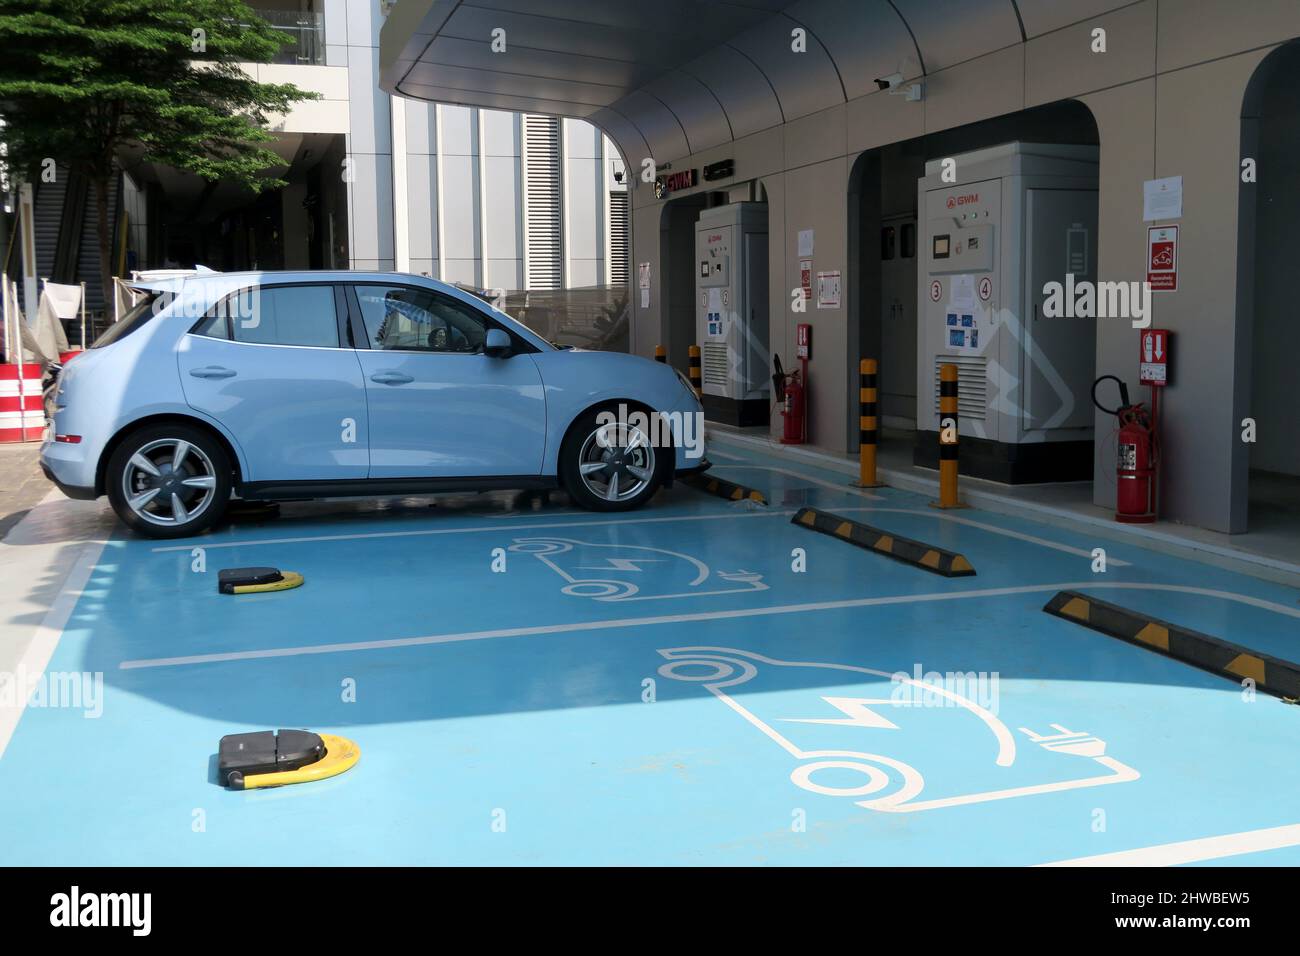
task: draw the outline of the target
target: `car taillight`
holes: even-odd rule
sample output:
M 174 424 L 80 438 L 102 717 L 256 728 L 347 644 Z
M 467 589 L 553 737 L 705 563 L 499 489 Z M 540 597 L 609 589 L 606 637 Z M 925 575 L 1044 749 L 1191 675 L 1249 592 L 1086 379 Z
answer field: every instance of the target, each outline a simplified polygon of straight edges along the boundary
M 83 436 L 77 435 L 65 435 L 55 434 L 55 441 L 72 444 L 76 444 L 81 442 Z

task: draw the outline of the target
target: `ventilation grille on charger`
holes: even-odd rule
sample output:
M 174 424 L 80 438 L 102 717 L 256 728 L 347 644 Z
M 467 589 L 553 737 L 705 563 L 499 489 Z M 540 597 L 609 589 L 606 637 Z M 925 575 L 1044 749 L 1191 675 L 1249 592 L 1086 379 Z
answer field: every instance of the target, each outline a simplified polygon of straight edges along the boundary
M 725 343 L 705 343 L 702 347 L 702 384 L 725 388 L 728 384 L 728 350 Z
M 945 364 L 955 364 L 958 368 L 958 408 L 960 417 L 982 420 L 986 418 L 987 400 L 987 359 L 983 357 L 944 354 L 935 356 L 933 386 L 936 414 L 939 406 L 939 393 L 940 367 Z

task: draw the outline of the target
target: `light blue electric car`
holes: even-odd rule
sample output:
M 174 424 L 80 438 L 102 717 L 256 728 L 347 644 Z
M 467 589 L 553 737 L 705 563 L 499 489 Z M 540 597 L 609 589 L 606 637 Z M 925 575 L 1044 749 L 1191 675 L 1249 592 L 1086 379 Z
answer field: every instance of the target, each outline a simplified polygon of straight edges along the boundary
M 577 505 L 614 512 L 638 507 L 677 475 L 705 469 L 702 428 L 683 442 L 682 424 L 699 426 L 702 411 L 688 380 L 667 365 L 625 354 L 558 349 L 476 296 L 438 281 L 399 273 L 317 272 L 200 273 L 149 283 L 147 298 L 63 369 L 41 461 L 45 474 L 72 498 L 108 497 L 122 521 L 151 538 L 197 534 L 220 521 L 232 496 L 262 500 L 564 487 Z

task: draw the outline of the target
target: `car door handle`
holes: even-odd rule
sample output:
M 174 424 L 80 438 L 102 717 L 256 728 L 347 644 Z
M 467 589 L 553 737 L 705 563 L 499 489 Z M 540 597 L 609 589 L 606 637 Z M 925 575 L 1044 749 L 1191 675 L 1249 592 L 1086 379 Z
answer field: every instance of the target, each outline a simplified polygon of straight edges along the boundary
M 380 371 L 370 376 L 370 380 L 380 384 L 393 385 L 397 385 L 409 383 L 413 381 L 413 377 L 402 373 L 389 370 L 391 371 Z
M 189 374 L 193 377 L 207 379 L 223 379 L 236 376 L 237 372 L 234 370 L 218 366 L 208 366 L 190 370 Z

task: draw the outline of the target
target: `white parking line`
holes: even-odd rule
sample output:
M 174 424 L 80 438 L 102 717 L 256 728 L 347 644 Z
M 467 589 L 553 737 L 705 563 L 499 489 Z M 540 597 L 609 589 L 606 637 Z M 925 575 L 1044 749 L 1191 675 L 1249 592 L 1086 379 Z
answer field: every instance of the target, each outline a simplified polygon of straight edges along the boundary
M 323 542 L 330 541 L 377 539 L 521 530 L 534 531 L 554 528 L 585 527 L 695 521 L 732 520 L 738 518 L 762 518 L 794 515 L 794 510 L 780 511 L 728 512 L 695 515 L 540 523 L 536 521 L 522 524 L 458 527 L 386 532 L 309 536 L 269 539 L 239 540 L 209 543 L 201 538 L 190 544 L 151 548 L 152 553 L 189 552 L 195 548 L 212 549 Z
M 213 549 L 355 540 L 361 540 L 536 529 L 719 520 L 741 517 L 790 517 L 795 511 L 729 512 L 716 514 L 539 523 L 428 529 L 405 531 L 310 536 L 270 539 L 216 542 L 154 547 L 152 553 L 188 552 L 196 548 Z M 960 524 L 1081 557 L 1092 558 L 1091 551 L 959 516 L 919 509 L 865 507 L 851 506 L 838 509 L 844 511 L 912 514 Z M 846 494 L 877 501 L 885 500 L 881 496 L 846 485 L 841 486 L 794 470 L 770 466 L 740 464 L 714 466 L 718 468 L 741 468 L 779 473 Z M 1109 556 L 1107 564 L 1117 567 L 1130 567 L 1130 562 Z
M 1093 558 L 1091 550 L 1076 548 L 1024 533 L 942 512 L 932 512 L 920 509 L 848 507 L 837 509 L 843 511 L 874 511 L 912 514 L 935 518 L 982 529 L 989 532 L 1024 541 L 1085 558 Z M 747 464 L 715 466 L 719 468 L 748 468 L 775 472 L 798 478 L 842 493 L 860 496 L 875 500 L 884 500 L 881 496 L 847 485 L 839 485 L 791 469 Z M 1108 557 L 1108 564 L 1117 567 L 1129 566 L 1129 562 Z
M 1108 589 L 1158 590 L 1214 596 L 1300 618 L 1300 610 L 1249 596 L 1191 586 L 1087 581 L 852 599 L 729 610 L 495 629 L 382 640 L 275 648 L 122 661 L 118 669 L 151 668 L 420 646 L 490 639 L 710 621 L 876 606 L 939 602 L 1063 590 Z
M 43 675 L 55 651 L 68 621 L 98 562 L 105 545 L 105 541 L 88 541 L 84 545 L 25 650 L 15 666 L 15 676 L 34 682 Z M 2 756 L 24 713 L 29 697 L 24 695 L 13 701 L 0 705 L 0 756 Z
M 744 463 L 746 464 L 725 464 L 715 465 L 713 470 L 738 469 L 743 469 L 765 471 L 781 474 L 827 488 L 831 490 L 872 500 L 881 501 L 885 499 L 881 496 L 865 490 L 854 487 L 846 483 L 840 484 L 810 476 L 804 473 L 780 467 Z
M 1204 838 L 1039 864 L 1046 867 L 1172 866 L 1193 863 L 1250 853 L 1300 845 L 1300 823 L 1283 826 Z
M 964 525 L 1082 557 L 1092 559 L 1093 555 L 1090 550 L 1077 548 L 1031 535 L 943 512 L 919 509 L 864 507 L 845 507 L 836 510 L 847 512 L 868 512 L 912 514 L 947 521 Z M 1130 562 L 1107 556 L 1107 566 L 1124 567 L 1130 566 Z

